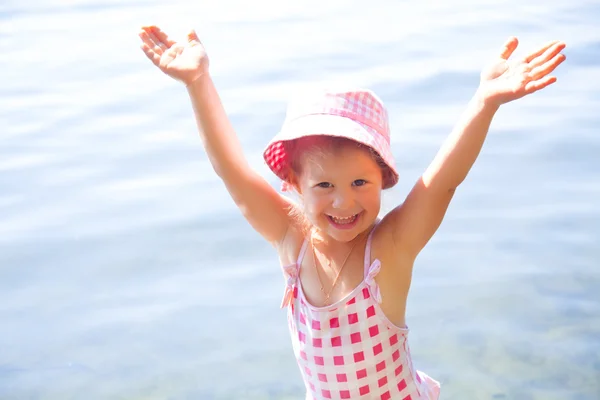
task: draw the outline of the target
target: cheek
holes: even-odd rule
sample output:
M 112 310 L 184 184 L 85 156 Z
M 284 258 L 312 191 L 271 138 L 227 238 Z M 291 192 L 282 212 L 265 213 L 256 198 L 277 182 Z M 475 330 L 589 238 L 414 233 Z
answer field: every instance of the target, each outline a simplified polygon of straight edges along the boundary
M 307 195 L 302 199 L 304 199 L 303 203 L 305 211 L 310 214 L 317 214 L 323 212 L 323 209 L 327 207 L 328 202 L 326 196 Z
M 369 191 L 362 194 L 361 198 L 361 202 L 364 206 L 365 207 L 371 209 L 379 209 L 381 204 L 381 195 L 380 191 Z

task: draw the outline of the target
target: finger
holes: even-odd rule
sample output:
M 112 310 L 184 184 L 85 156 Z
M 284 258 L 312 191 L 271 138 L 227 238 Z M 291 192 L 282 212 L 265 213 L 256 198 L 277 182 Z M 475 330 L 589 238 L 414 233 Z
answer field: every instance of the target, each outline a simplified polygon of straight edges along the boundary
M 170 39 L 166 33 L 162 31 L 159 27 L 155 26 L 151 26 L 150 28 L 153 34 L 162 42 L 169 48 L 175 44 L 176 42 Z
M 143 30 L 142 30 L 139 32 L 139 36 L 143 43 L 148 46 L 151 47 L 157 46 L 156 45 L 156 44 L 152 38 L 148 35 L 147 31 Z
M 145 29 L 141 31 L 140 31 L 139 35 L 145 45 L 147 46 L 155 52 L 160 55 L 162 55 L 164 51 L 164 49 L 160 46 L 160 42 L 157 37 L 149 32 L 149 31 Z
M 529 82 L 525 87 L 525 90 L 526 94 L 530 94 L 544 88 L 557 81 L 557 78 L 554 76 L 545 76 L 545 77 L 539 80 Z
M 513 36 L 508 39 L 505 43 L 500 55 L 501 58 L 507 60 L 512 54 L 517 47 L 518 45 L 518 40 L 517 38 Z
M 147 57 L 148 58 L 152 61 L 155 66 L 160 66 L 160 64 L 161 56 L 154 51 L 153 48 L 149 47 L 146 43 L 143 43 L 140 47 Z
M 187 36 L 188 40 L 188 42 L 192 42 L 197 41 L 195 42 L 200 42 L 200 40 L 195 30 L 191 30 L 188 34 Z
M 523 61 L 526 63 L 528 63 L 534 59 L 535 58 L 544 53 L 546 50 L 554 45 L 560 41 L 554 40 L 556 41 L 551 41 L 547 43 L 535 51 L 526 56 Z
M 156 44 L 162 51 L 166 50 L 169 46 L 164 42 L 151 30 L 150 31 L 149 29 L 148 34 L 153 40 Z
M 552 46 L 547 49 L 544 53 L 532 60 L 529 64 L 530 68 L 534 68 L 539 66 L 554 58 L 558 54 L 567 46 L 561 42 L 557 42 Z
M 532 80 L 537 80 L 549 74 L 557 68 L 561 63 L 565 61 L 566 57 L 564 54 L 556 54 L 553 58 L 533 69 L 531 71 L 529 74 Z

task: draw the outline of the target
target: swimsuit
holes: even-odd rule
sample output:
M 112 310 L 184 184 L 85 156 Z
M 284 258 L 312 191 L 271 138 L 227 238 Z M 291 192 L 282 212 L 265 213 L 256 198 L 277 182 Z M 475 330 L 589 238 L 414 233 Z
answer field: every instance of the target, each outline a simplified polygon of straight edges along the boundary
M 305 239 L 295 264 L 283 267 L 287 283 L 281 308 L 288 307 L 288 322 L 293 348 L 307 391 L 306 400 L 337 399 L 359 399 L 438 400 L 440 383 L 414 368 L 407 341 L 408 329 L 398 327 L 389 321 L 380 308 L 381 296 L 375 278 L 381 267 L 379 259 L 369 262 L 373 229 L 369 235 L 365 249 L 364 270 L 364 280 L 345 298 L 331 305 L 323 307 L 314 307 L 305 299 L 300 282 L 299 272 L 309 241 Z

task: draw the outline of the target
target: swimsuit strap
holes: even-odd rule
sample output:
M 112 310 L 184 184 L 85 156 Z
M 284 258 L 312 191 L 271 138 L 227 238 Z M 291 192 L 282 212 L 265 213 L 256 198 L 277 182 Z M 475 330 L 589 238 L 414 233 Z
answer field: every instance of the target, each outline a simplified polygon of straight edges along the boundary
M 305 254 L 308 247 L 309 242 L 308 238 L 305 238 L 301 247 L 296 263 L 299 269 Z
M 364 274 L 365 278 L 367 276 L 369 272 L 369 268 L 371 267 L 371 248 L 373 235 L 377 226 L 379 222 L 379 220 L 377 220 L 371 231 L 368 236 L 367 242 L 365 247 L 364 260 Z
M 294 296 L 297 292 L 297 282 L 299 275 L 299 270 L 308 245 L 308 239 L 305 239 L 302 245 L 299 253 L 298 258 L 295 264 L 288 265 L 283 267 L 284 275 L 286 279 L 286 285 L 284 294 L 281 305 L 281 308 L 292 304 Z
M 382 303 L 382 299 L 379 287 L 375 279 L 381 268 L 381 264 L 378 258 L 371 262 L 371 252 L 372 238 L 375 230 L 379 221 L 379 219 L 375 225 L 372 229 L 368 236 L 367 243 L 365 249 L 364 272 L 364 279 L 366 283 L 370 288 L 372 294 L 375 299 L 378 303 Z

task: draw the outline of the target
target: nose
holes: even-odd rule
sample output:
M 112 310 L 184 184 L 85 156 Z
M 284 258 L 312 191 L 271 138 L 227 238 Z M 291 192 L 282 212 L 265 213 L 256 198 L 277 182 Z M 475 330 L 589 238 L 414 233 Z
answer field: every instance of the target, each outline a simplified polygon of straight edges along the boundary
M 354 204 L 354 200 L 351 194 L 344 191 L 339 190 L 334 194 L 333 205 L 332 203 L 333 208 L 338 209 L 348 209 L 352 208 Z

